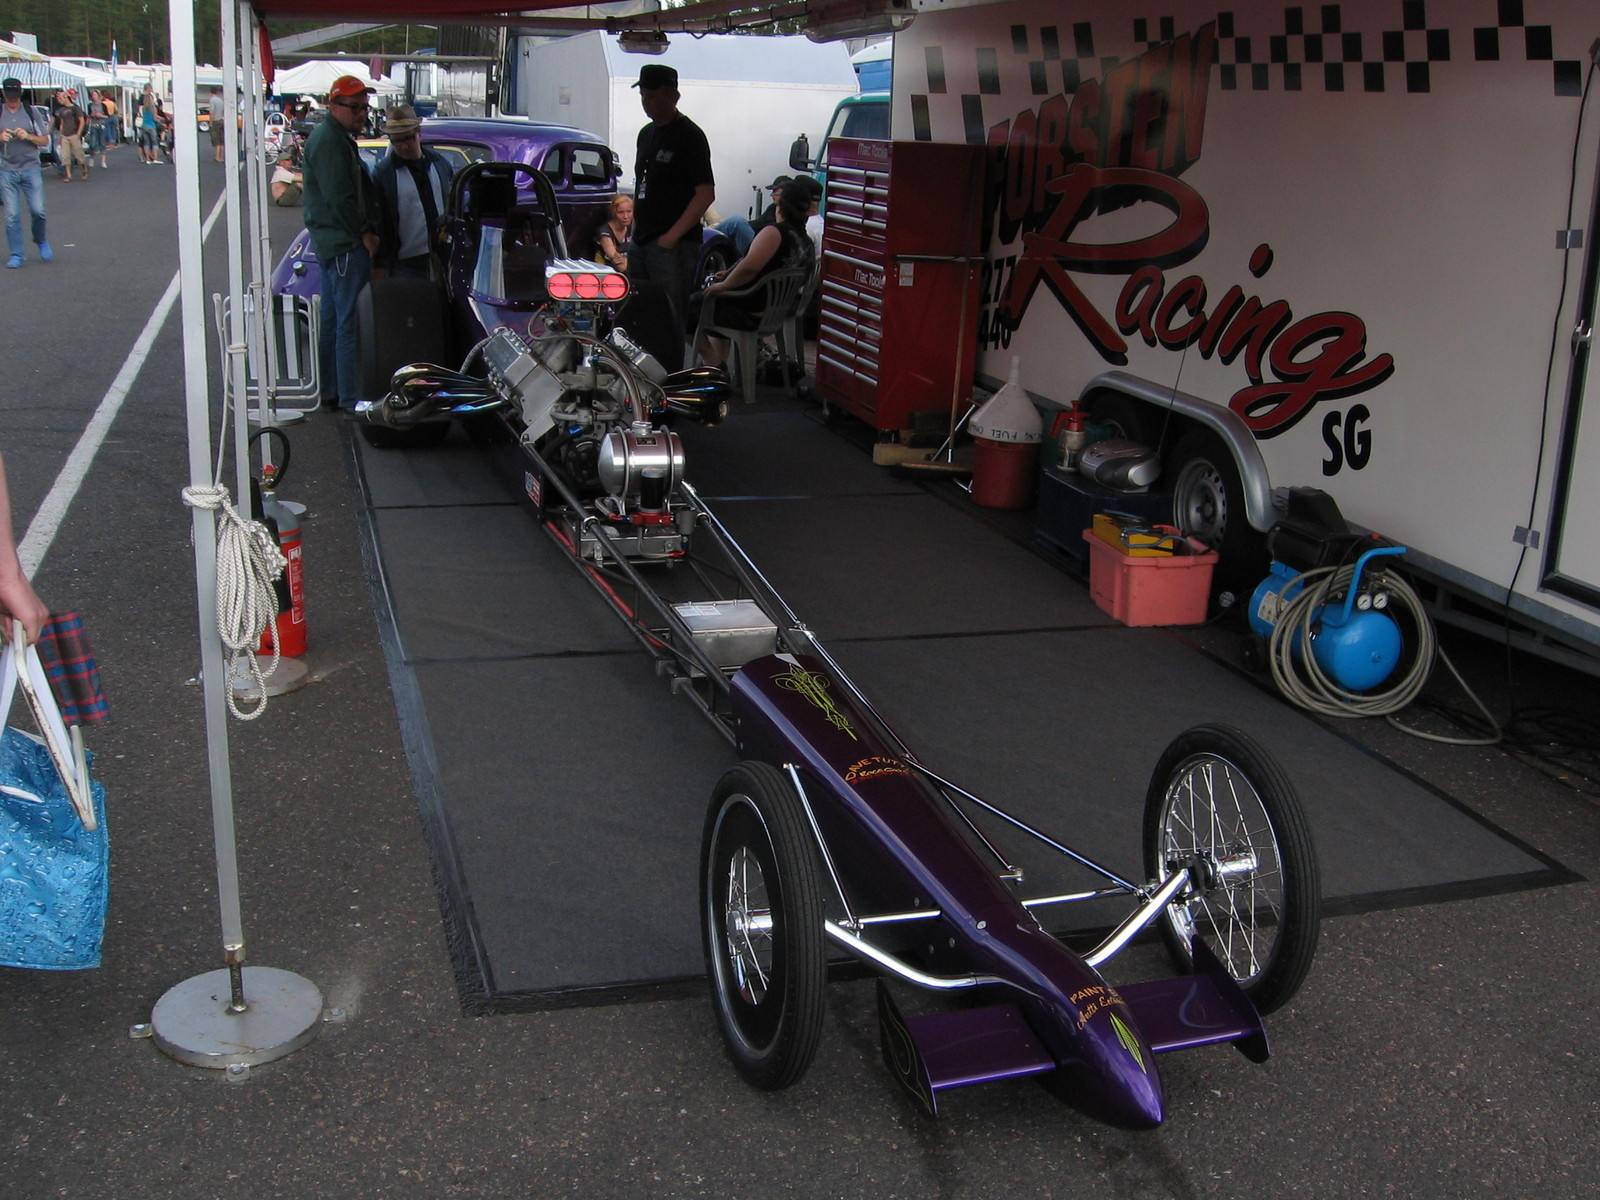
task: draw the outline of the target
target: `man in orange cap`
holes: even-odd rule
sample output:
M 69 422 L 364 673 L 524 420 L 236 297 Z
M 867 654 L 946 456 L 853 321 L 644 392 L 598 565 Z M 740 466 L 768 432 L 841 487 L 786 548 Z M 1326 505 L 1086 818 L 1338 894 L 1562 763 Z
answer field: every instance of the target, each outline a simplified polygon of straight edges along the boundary
M 303 164 L 303 200 L 306 224 L 321 271 L 321 329 L 319 361 L 323 406 L 353 412 L 360 395 L 360 363 L 357 336 L 357 299 L 371 278 L 373 253 L 378 249 L 381 220 L 377 193 L 360 158 L 355 137 L 365 126 L 373 88 L 352 75 L 338 77 L 329 91 L 327 114 L 307 140 Z

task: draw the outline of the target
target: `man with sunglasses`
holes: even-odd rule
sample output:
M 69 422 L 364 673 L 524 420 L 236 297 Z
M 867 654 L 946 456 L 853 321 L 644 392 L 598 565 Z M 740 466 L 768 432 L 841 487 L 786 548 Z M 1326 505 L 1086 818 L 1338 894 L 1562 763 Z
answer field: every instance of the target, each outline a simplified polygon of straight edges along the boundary
M 321 320 L 319 360 L 323 407 L 341 409 L 353 414 L 360 395 L 360 364 L 357 333 L 357 300 L 371 279 L 373 256 L 378 249 L 381 220 L 377 193 L 361 160 L 355 139 L 365 126 L 373 89 L 354 76 L 346 75 L 335 80 L 329 92 L 327 114 L 307 140 L 303 164 L 303 201 L 305 221 L 321 271 Z

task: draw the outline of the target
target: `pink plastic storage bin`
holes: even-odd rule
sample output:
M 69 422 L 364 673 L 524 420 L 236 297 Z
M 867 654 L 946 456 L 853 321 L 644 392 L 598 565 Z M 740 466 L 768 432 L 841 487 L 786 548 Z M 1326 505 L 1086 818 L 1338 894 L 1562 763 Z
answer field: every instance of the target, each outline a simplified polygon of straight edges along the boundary
M 1130 626 L 1185 625 L 1198 624 L 1206 619 L 1211 580 L 1217 557 L 1215 552 L 1182 556 L 1141 557 L 1123 554 L 1088 529 L 1082 534 L 1090 547 L 1089 593 L 1098 607 L 1123 624 Z

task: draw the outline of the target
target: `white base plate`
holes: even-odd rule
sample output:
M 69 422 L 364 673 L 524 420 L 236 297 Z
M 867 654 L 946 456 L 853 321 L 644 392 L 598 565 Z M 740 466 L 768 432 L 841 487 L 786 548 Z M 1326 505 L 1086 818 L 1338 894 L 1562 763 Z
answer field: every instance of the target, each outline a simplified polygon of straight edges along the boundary
M 270 967 L 243 967 L 242 972 L 246 1011 L 236 1014 L 227 1011 L 231 998 L 230 972 L 225 968 L 190 978 L 168 990 L 156 1004 L 152 1014 L 152 1036 L 159 1048 L 171 1058 L 195 1066 L 220 1069 L 257 1065 L 276 1060 L 306 1045 L 317 1035 L 322 1016 L 323 999 L 319 988 L 299 975 Z

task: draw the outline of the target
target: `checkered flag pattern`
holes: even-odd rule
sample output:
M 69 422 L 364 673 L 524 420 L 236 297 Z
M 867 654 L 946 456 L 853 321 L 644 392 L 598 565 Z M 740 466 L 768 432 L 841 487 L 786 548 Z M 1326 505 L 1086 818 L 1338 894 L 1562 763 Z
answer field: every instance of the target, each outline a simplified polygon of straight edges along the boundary
M 1555 58 L 1556 36 L 1550 24 L 1528 24 L 1524 0 L 1399 0 L 1394 9 L 1399 21 L 1372 28 L 1354 28 L 1343 4 L 1298 5 L 1242 16 L 1234 10 L 1217 11 L 1216 85 L 1222 90 L 1429 93 L 1437 70 L 1453 62 L 1548 63 L 1555 96 L 1581 96 L 1585 61 Z M 959 95 L 969 140 L 983 140 L 982 96 L 1001 94 L 1001 71 L 1025 70 L 1032 95 L 1073 94 L 1085 79 L 1102 78 L 1122 60 L 1099 53 L 1095 21 L 1055 25 L 1011 25 L 990 46 L 974 48 L 977 91 Z M 911 96 L 916 137 L 922 137 L 930 97 L 948 93 L 944 47 L 925 47 L 926 90 Z M 1131 39 L 1144 50 L 1172 41 L 1180 33 L 1175 16 L 1131 17 Z M 1454 25 L 1429 23 L 1449 19 Z

